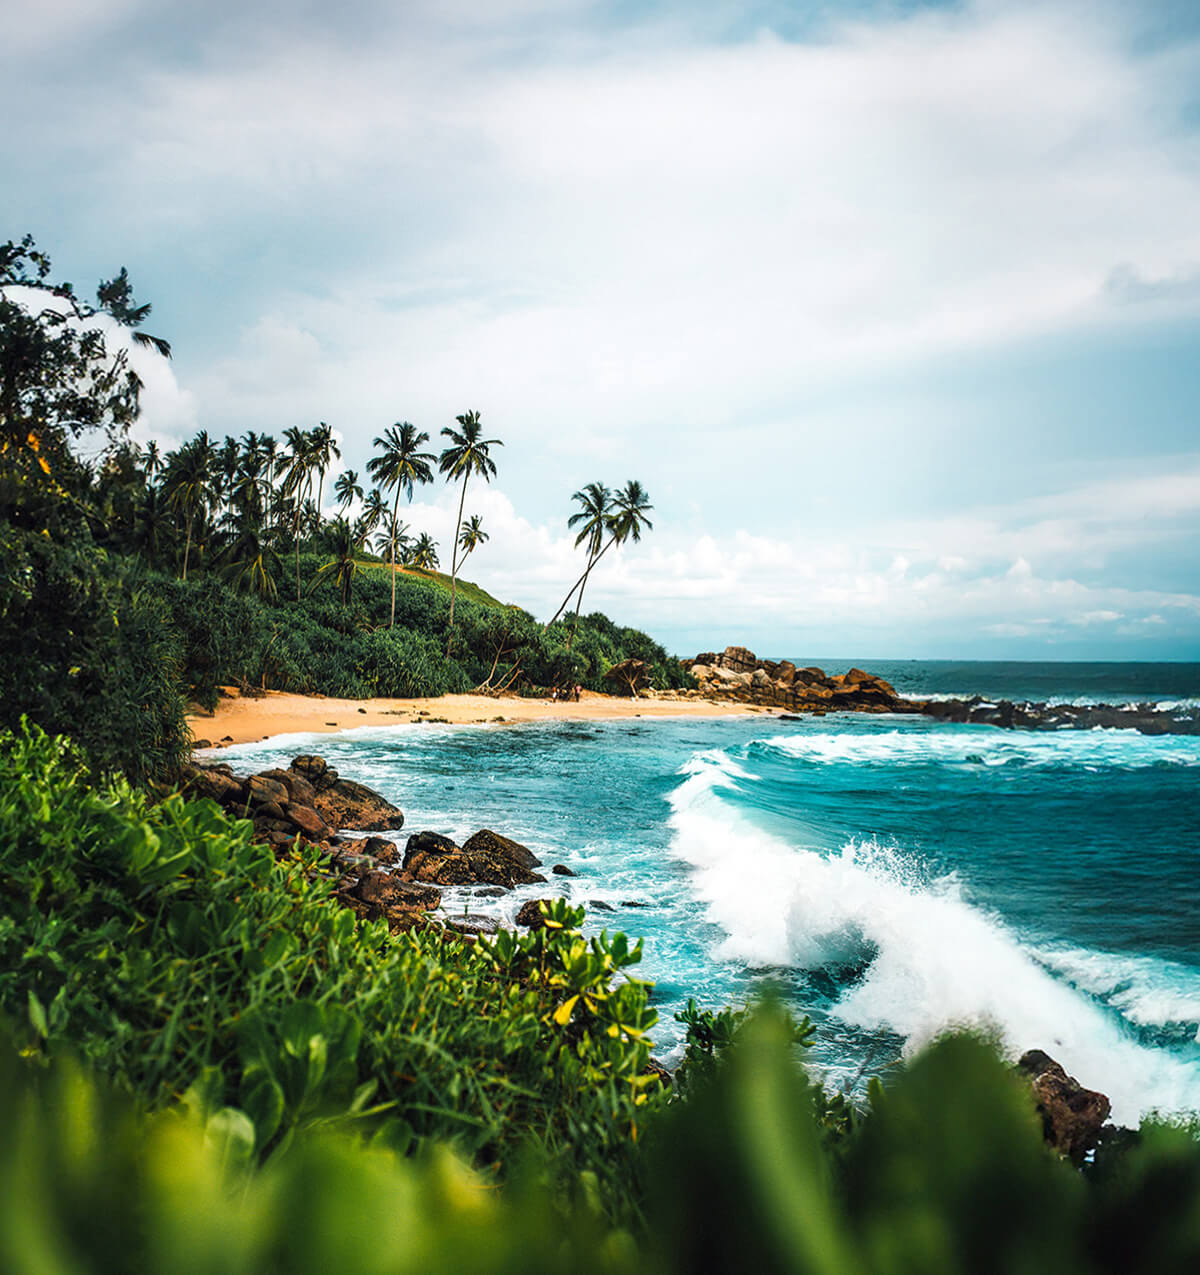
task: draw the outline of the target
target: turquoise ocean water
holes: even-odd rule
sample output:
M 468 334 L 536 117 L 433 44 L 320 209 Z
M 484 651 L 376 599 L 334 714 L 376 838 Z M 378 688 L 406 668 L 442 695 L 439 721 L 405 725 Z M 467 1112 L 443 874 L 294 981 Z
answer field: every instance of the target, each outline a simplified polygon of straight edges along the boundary
M 579 873 L 493 900 L 447 890 L 444 907 L 511 917 L 525 898 L 556 892 L 591 906 L 588 924 L 645 937 L 643 976 L 656 982 L 658 1053 L 670 1061 L 681 1039 L 673 1014 L 691 995 L 707 1007 L 744 1002 L 767 979 L 820 1025 L 814 1060 L 829 1082 L 855 1089 L 946 1027 L 965 1023 L 992 1031 L 1009 1053 L 1043 1047 L 1083 1082 L 1111 1094 L 1116 1119 L 1133 1123 L 1143 1112 L 1200 1113 L 1200 738 L 1115 731 L 1010 731 L 910 717 L 843 714 L 790 722 L 766 713 L 731 719 L 668 719 L 492 726 L 401 725 L 328 735 L 294 735 L 224 750 L 221 757 L 246 772 L 317 750 L 345 775 L 373 786 L 403 807 L 408 832 L 429 828 L 461 838 L 486 825 Z M 1200 699 L 1200 665 L 955 664 L 840 660 L 822 663 L 833 672 L 859 662 L 908 693 L 1105 702 L 1180 702 Z

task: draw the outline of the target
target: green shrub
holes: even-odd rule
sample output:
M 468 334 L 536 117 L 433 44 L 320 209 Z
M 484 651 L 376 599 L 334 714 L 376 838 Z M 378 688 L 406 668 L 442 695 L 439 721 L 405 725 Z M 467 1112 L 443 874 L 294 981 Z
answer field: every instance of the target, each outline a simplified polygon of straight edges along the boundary
M 93 786 L 69 745 L 31 728 L 0 738 L 0 889 L 9 901 L 0 929 L 0 1014 L 27 1023 L 19 1044 L 36 1054 L 78 1053 L 95 1071 L 154 1106 L 170 1103 L 200 1082 L 211 1106 L 238 1109 L 250 1123 L 257 1156 L 286 1144 L 296 1133 L 333 1123 L 364 1122 L 395 1146 L 417 1149 L 433 1138 L 484 1164 L 505 1169 L 520 1144 L 534 1138 L 560 1186 L 584 1169 L 592 1173 L 606 1208 L 617 1215 L 632 1208 L 634 1138 L 645 1107 L 658 1101 L 658 1081 L 641 1073 L 648 1056 L 646 986 L 626 976 L 641 954 L 620 936 L 583 941 L 577 930 L 583 912 L 557 911 L 547 930 L 470 946 L 421 929 L 390 937 L 385 923 L 361 923 L 332 900 L 315 851 L 295 851 L 280 862 L 250 840 L 251 824 L 229 820 L 216 804 L 169 797 L 154 806 L 121 781 Z

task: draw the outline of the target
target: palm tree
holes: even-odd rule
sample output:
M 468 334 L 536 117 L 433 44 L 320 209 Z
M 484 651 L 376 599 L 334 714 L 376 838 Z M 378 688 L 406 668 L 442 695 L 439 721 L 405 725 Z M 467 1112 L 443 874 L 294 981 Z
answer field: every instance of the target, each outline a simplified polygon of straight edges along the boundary
M 436 545 L 428 533 L 422 533 L 412 550 L 409 560 L 410 565 L 420 568 L 432 570 L 437 568 L 439 563 Z
M 299 559 L 301 519 L 308 490 L 311 486 L 311 467 L 310 436 L 297 426 L 286 428 L 283 437 L 290 451 L 284 459 L 285 466 L 282 487 L 283 493 L 293 500 L 293 535 L 295 551 L 295 563 L 297 603 L 301 596 Z
M 463 523 L 460 531 L 459 546 L 463 550 L 461 562 L 464 562 L 471 552 L 489 539 L 489 534 L 482 530 L 480 515 L 473 515 L 470 519 Z
M 462 430 L 458 431 L 446 426 L 440 432 L 451 440 L 439 457 L 439 470 L 450 480 L 462 479 L 462 490 L 456 526 L 461 526 L 468 480 L 472 473 L 477 473 L 487 482 L 497 472 L 495 463 L 490 459 L 489 450 L 492 445 L 502 446 L 500 439 L 481 439 L 482 428 L 479 411 L 471 411 L 455 417 Z M 453 543 L 451 582 L 451 595 L 447 649 L 448 653 L 453 628 L 459 543 L 457 539 Z
M 632 479 L 613 496 L 607 520 L 609 538 L 601 550 L 591 558 L 585 571 L 566 596 L 568 601 L 576 589 L 580 589 L 592 569 L 614 544 L 620 545 L 629 539 L 640 543 L 642 530 L 654 528 L 646 514 L 653 509 L 646 492 L 638 480 Z M 587 534 L 586 527 L 580 538 Z
M 434 458 L 432 454 L 419 451 L 420 446 L 429 441 L 429 434 L 419 431 L 409 421 L 395 424 L 374 440 L 374 446 L 382 449 L 382 454 L 371 458 L 367 464 L 367 472 L 385 490 L 395 488 L 395 496 L 392 514 L 393 522 L 398 518 L 398 503 L 401 490 L 405 490 L 411 503 L 415 483 L 426 483 L 432 481 L 433 475 L 430 463 Z M 392 590 L 390 627 L 394 627 L 395 600 L 396 538 L 392 538 Z
M 261 528 L 253 521 L 245 520 L 237 536 L 225 551 L 225 564 L 221 573 L 234 587 L 264 597 L 273 598 L 276 594 L 275 572 L 282 566 L 275 551 L 261 536 Z
M 162 470 L 163 464 L 157 441 L 151 440 L 146 446 L 140 457 L 144 472 L 148 483 L 152 483 L 157 474 Z
M 578 588 L 581 593 L 589 572 L 602 550 L 605 535 L 610 531 L 612 496 L 610 491 L 603 483 L 593 482 L 573 494 L 571 499 L 580 504 L 581 509 L 568 518 L 568 527 L 573 528 L 582 523 L 582 527 L 576 537 L 575 543 L 577 547 L 586 540 L 588 544 L 588 563 L 583 577 L 577 581 L 547 625 L 554 623 L 566 608 Z
M 186 533 L 182 579 L 186 582 L 195 520 L 198 516 L 202 517 L 213 497 L 211 472 L 213 451 L 206 432 L 202 430 L 195 438 L 181 447 L 170 457 L 164 482 L 168 503 L 184 518 Z
M 355 499 L 363 499 L 364 494 L 363 489 L 359 483 L 356 471 L 347 468 L 337 479 L 334 486 L 334 490 L 340 504 L 343 516 Z
M 317 507 L 319 511 L 322 503 L 324 474 L 334 459 L 341 459 L 341 452 L 333 438 L 332 428 L 322 421 L 309 432 L 311 462 L 319 477 L 317 500 Z
M 346 520 L 339 516 L 329 528 L 333 558 L 319 569 L 313 583 L 313 588 L 320 576 L 331 570 L 343 604 L 348 606 L 351 599 L 353 582 L 358 569 L 356 553 L 360 546 Z
M 361 519 L 369 535 L 388 515 L 387 507 L 377 487 L 372 487 L 365 497 Z
M 407 534 L 408 526 L 385 511 L 385 525 L 376 535 L 375 544 L 377 552 L 401 563 L 406 562 L 411 540 Z M 393 567 L 393 579 L 396 572 Z

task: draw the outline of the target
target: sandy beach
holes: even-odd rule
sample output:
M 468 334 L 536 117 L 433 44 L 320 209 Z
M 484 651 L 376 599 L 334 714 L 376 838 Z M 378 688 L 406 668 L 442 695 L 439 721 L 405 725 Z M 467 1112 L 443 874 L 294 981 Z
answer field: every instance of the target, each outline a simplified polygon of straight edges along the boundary
M 770 711 L 746 704 L 670 698 L 622 698 L 584 691 L 579 702 L 463 694 L 423 699 L 342 699 L 269 691 L 260 696 L 223 695 L 213 714 L 197 713 L 187 719 L 196 740 L 218 744 L 256 742 L 275 735 L 293 733 L 329 733 L 370 725 L 378 726 L 426 720 L 446 721 L 454 724 L 500 722 L 511 724 L 556 719 L 584 719 L 684 716 L 725 716 Z

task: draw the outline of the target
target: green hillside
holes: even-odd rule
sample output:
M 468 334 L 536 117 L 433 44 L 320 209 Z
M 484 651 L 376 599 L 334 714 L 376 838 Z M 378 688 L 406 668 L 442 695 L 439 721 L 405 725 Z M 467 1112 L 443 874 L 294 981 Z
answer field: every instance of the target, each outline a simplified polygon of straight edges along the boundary
M 406 579 L 428 584 L 449 594 L 451 590 L 451 579 L 449 575 L 435 570 L 408 566 L 397 566 L 397 573 Z M 483 607 L 502 608 L 516 604 L 506 604 L 496 599 L 480 586 L 472 582 L 459 578 L 456 586 L 458 598 Z M 360 570 L 379 570 L 386 576 L 390 564 L 377 561 L 360 561 Z

